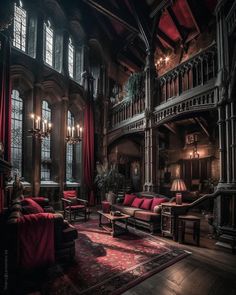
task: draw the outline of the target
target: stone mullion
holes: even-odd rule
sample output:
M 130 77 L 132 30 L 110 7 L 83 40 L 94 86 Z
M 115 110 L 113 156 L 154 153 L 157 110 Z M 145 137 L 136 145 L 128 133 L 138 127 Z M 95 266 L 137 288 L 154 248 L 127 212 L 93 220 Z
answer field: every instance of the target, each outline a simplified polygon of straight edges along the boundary
M 233 100 L 231 103 L 231 139 L 232 139 L 231 143 L 231 147 L 232 163 L 232 182 L 235 186 L 236 184 L 236 137 L 236 104 Z
M 69 37 L 69 33 L 66 31 L 64 31 L 63 36 L 63 57 L 62 66 L 64 74 L 64 75 L 68 77 L 69 76 L 68 59 L 68 51 Z
M 33 142 L 32 146 L 33 146 L 32 154 L 33 164 L 33 173 L 32 185 L 33 183 L 32 191 L 34 196 L 38 196 L 40 191 L 40 183 L 41 179 L 40 175 L 41 169 L 41 143 L 40 139 L 33 137 L 32 138 Z M 41 117 L 41 110 L 42 90 L 42 86 L 40 83 L 36 83 L 34 86 L 33 107 L 33 111 L 35 115 Z
M 231 129 L 230 112 L 230 105 L 231 104 L 227 103 L 225 108 L 225 112 L 226 132 L 226 153 L 227 171 L 227 183 L 231 183 L 232 181 L 232 167 L 231 163 L 232 159 L 231 154 Z
M 61 102 L 53 106 L 53 112 L 52 114 L 54 118 L 53 125 L 52 141 L 54 142 L 54 147 L 53 155 L 55 167 L 59 167 L 59 169 L 54 169 L 56 170 L 52 173 L 58 178 L 59 187 L 60 191 L 61 196 L 64 189 L 64 188 L 66 180 L 66 151 L 67 145 L 65 140 L 66 136 L 67 128 L 68 100 L 68 97 L 63 97 Z
M 220 176 L 219 183 L 224 183 L 226 180 L 226 164 L 225 166 L 226 158 L 226 145 L 225 136 L 226 132 L 225 125 L 225 114 L 224 109 L 225 109 L 223 105 L 220 105 L 218 108 L 218 115 L 219 137 L 219 148 L 220 166 Z

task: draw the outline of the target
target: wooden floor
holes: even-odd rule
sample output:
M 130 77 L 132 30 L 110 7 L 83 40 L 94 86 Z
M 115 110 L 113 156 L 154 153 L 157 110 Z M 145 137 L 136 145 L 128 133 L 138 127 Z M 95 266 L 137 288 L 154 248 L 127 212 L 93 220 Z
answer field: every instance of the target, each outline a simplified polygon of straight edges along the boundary
M 137 294 L 141 295 L 145 294 L 152 295 L 171 295 L 175 294 L 188 295 L 236 295 L 236 255 L 232 255 L 231 253 L 221 249 L 218 249 L 215 245 L 215 241 L 203 236 L 200 242 L 202 247 L 198 247 L 186 245 L 181 245 L 169 239 L 163 239 L 164 241 L 192 252 L 192 254 L 182 260 L 160 272 L 147 279 L 138 285 L 127 291 L 122 295 L 133 295 Z

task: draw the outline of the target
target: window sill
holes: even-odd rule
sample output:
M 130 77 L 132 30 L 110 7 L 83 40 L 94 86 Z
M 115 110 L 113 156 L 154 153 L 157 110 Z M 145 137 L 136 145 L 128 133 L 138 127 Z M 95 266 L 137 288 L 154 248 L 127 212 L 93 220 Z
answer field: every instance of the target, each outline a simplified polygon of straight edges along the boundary
M 41 187 L 59 187 L 59 183 L 52 181 L 41 181 L 40 186 Z
M 31 183 L 30 183 L 26 181 L 21 181 L 22 185 L 25 187 L 31 187 Z M 11 182 L 7 182 L 6 188 L 9 188 L 13 187 L 13 182 L 15 181 L 9 181 Z
M 68 181 L 64 184 L 66 184 L 66 187 L 79 187 L 80 185 L 80 183 L 76 182 L 70 182 Z

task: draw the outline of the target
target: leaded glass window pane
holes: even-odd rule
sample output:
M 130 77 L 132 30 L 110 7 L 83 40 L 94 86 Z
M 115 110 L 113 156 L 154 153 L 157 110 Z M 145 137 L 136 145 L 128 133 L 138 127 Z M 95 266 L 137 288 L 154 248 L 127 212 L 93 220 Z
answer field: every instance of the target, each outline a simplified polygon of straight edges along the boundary
M 69 181 L 73 179 L 73 145 L 71 144 L 67 144 L 66 153 L 66 180 Z M 74 118 L 71 112 L 69 111 L 68 110 L 67 126 L 74 126 Z
M 21 97 L 20 99 L 19 92 L 20 91 L 14 90 L 12 92 L 12 104 L 11 125 L 11 154 L 12 168 L 13 174 L 16 173 L 20 176 L 24 176 L 22 174 L 22 154 L 23 132 L 23 101 Z
M 26 50 L 26 31 L 27 15 L 26 10 L 23 10 L 21 0 L 20 2 L 20 6 L 17 6 L 17 4 L 14 5 L 14 15 L 13 34 L 13 46 L 14 46 L 19 49 L 20 49 L 25 52 Z
M 76 49 L 75 60 L 75 80 L 79 83 L 81 83 L 82 79 L 81 80 L 81 75 L 83 71 L 83 54 L 82 49 L 81 47 Z
M 70 38 L 68 48 L 68 67 L 69 75 L 72 79 L 74 76 L 74 44 L 73 46 L 72 41 Z
M 50 25 L 45 23 L 44 26 L 45 41 L 44 48 L 44 59 L 47 64 L 51 66 L 53 66 L 53 57 L 54 39 L 54 34 L 53 30 Z
M 41 180 L 44 181 L 50 180 L 50 165 L 49 167 L 51 160 L 51 142 L 50 133 L 49 136 L 42 139 L 41 146 Z M 51 110 L 49 106 L 47 101 L 43 100 L 42 105 L 42 122 L 45 120 L 47 120 L 47 122 L 51 122 Z

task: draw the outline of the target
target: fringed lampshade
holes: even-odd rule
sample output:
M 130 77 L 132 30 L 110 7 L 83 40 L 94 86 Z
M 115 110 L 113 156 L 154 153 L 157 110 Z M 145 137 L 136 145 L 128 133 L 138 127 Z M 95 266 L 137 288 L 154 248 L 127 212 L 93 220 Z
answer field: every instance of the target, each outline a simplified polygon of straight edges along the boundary
M 182 179 L 175 179 L 173 182 L 170 190 L 174 192 L 183 192 L 187 190 L 185 183 Z
M 181 205 L 182 203 L 182 193 L 180 192 L 183 192 L 187 190 L 186 186 L 183 180 L 181 179 L 175 179 L 172 184 L 170 191 L 176 192 L 176 204 Z

